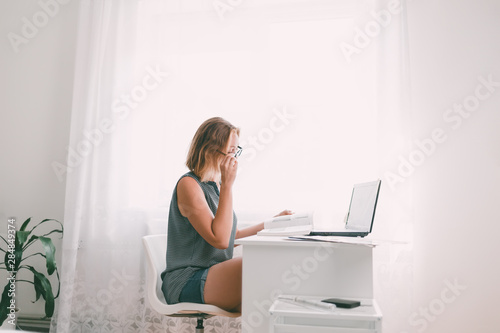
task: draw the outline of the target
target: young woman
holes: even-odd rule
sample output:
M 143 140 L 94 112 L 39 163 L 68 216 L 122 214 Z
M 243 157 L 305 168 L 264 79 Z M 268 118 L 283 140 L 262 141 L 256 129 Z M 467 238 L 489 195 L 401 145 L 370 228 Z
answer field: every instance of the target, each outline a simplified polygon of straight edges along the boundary
M 189 302 L 213 304 L 228 311 L 241 312 L 242 258 L 233 258 L 234 239 L 250 236 L 263 229 L 263 223 L 241 230 L 237 230 L 237 219 L 233 211 L 232 190 L 238 167 L 238 157 L 242 149 L 239 145 L 239 129 L 222 118 L 216 117 L 207 120 L 199 127 L 193 139 L 189 150 L 186 164 L 190 171 L 181 177 L 174 190 L 171 202 L 168 223 L 167 258 L 167 267 L 162 276 L 163 281 L 162 290 L 168 303 Z M 277 215 L 289 215 L 290 211 L 286 210 Z

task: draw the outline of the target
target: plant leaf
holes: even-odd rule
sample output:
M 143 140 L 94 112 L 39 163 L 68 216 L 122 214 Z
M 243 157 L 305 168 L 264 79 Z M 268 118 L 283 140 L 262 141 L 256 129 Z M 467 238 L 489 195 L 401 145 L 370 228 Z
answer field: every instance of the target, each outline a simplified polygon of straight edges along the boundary
M 47 236 L 55 232 L 61 233 L 62 234 L 64 229 L 62 223 L 54 219 L 46 219 L 44 220 L 43 220 L 34 227 L 29 231 L 29 234 L 34 234 L 34 230 L 39 226 L 44 223 L 51 221 L 57 222 L 60 226 L 60 229 L 54 229 L 48 233 L 42 236 Z M 23 251 L 25 250 L 34 243 L 34 241 L 39 237 L 35 235 L 33 235 L 26 244 L 23 244 Z
M 16 240 L 19 244 L 22 247 L 26 241 L 31 232 L 27 231 L 17 231 L 16 234 Z
M 59 297 L 60 291 L 61 290 L 60 285 L 60 278 L 59 273 L 57 268 L 57 266 L 55 270 L 56 274 L 58 283 L 57 286 L 58 288 L 57 293 L 54 297 L 55 299 Z
M 41 253 L 35 253 L 44 256 L 46 264 L 48 274 L 51 275 L 53 274 L 56 268 L 55 252 L 56 250 L 51 239 L 47 237 L 41 236 L 37 236 L 33 235 L 30 239 L 27 245 L 26 246 L 30 245 L 30 244 L 35 242 L 38 239 L 41 243 L 44 249 L 45 256 Z M 30 257 L 32 256 L 25 258 L 26 259 Z M 26 249 L 25 247 L 23 251 Z
M 2 299 L 0 302 L 0 326 L 2 325 L 5 320 L 9 317 L 10 310 L 9 306 L 11 305 L 10 301 L 12 298 L 11 296 L 15 297 L 13 293 L 14 291 L 10 289 L 10 280 L 7 279 L 7 284 L 4 289 L 3 287 Z
M 46 263 L 47 271 L 50 276 L 54 273 L 56 267 L 55 256 L 55 247 L 51 239 L 47 237 L 39 237 L 38 239 L 40 240 L 45 251 Z
M 22 260 L 23 250 L 23 244 L 26 240 L 29 234 L 29 232 L 23 231 L 17 231 L 15 237 L 15 247 L 14 251 L 15 257 L 15 271 L 18 271 L 18 269 L 20 265 Z
M 52 231 L 48 233 L 43 235 L 45 237 L 51 235 L 53 233 L 60 233 L 62 236 L 63 232 L 62 230 L 55 229 L 53 230 Z
M 57 220 L 53 219 L 45 219 L 43 220 L 34 227 L 31 230 L 31 232 L 35 229 L 42 224 L 43 224 L 47 222 L 52 221 L 57 222 L 60 226 L 61 233 L 62 231 L 63 233 L 64 228 L 62 224 L 62 223 Z M 55 230 L 57 230 L 56 228 Z
M 20 231 L 25 231 L 27 226 L 31 220 L 31 217 L 29 218 L 24 222 L 19 230 Z
M 8 266 L 9 261 L 8 254 L 9 256 L 10 252 L 6 252 L 4 258 L 4 263 L 7 270 L 9 270 L 7 264 Z M 13 270 L 12 268 L 11 270 Z
M 42 289 L 41 287 L 42 283 L 37 276 L 38 275 L 34 275 L 34 286 L 36 294 L 36 298 L 34 302 L 33 303 L 39 300 L 40 296 L 42 295 L 41 291 Z
M 11 310 L 7 307 L 10 306 L 10 301 L 11 297 L 8 296 L 10 288 L 10 282 L 9 284 L 8 282 L 3 291 L 0 303 L 0 325 L 4 324 L 3 323 L 7 318 L 10 311 Z
M 51 318 L 54 312 L 55 303 L 51 285 L 49 281 L 44 274 L 38 272 L 35 268 L 31 266 L 27 266 L 28 269 L 33 272 L 34 276 L 34 284 L 37 296 L 37 300 L 39 299 L 40 295 L 44 298 L 45 302 L 45 311 L 46 317 Z

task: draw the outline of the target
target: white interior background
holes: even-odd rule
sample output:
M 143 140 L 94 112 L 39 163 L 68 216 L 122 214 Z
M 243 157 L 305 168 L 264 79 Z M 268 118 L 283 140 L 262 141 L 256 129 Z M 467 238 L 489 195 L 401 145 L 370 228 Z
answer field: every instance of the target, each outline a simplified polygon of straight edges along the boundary
M 241 221 L 265 219 L 286 208 L 297 211 L 314 210 L 318 225 L 341 222 L 348 206 L 352 183 L 376 179 L 377 102 L 375 98 L 376 58 L 365 56 L 354 66 L 348 66 L 337 44 L 352 37 L 358 7 L 341 0 L 337 4 L 309 6 L 306 2 L 288 8 L 277 1 L 273 5 L 252 4 L 257 8 L 226 13 L 224 21 L 220 21 L 215 12 L 207 14 L 205 7 L 180 5 L 165 6 L 162 1 L 147 1 L 142 3 L 137 42 L 143 53 L 138 55 L 137 78 L 144 74 L 145 67 L 157 64 L 171 75 L 165 84 L 136 110 L 133 119 L 137 136 L 131 140 L 143 157 L 132 162 L 131 167 L 138 173 L 130 194 L 130 201 L 139 206 L 157 205 L 158 192 L 165 192 L 161 199 L 168 205 L 173 186 L 185 169 L 184 161 L 193 134 L 204 120 L 215 115 L 224 117 L 241 129 L 240 145 L 244 148 L 235 193 L 235 208 Z M 158 159 L 148 166 L 153 172 L 144 172 L 144 160 L 151 161 L 155 155 Z M 158 181 L 158 176 L 167 166 L 169 170 L 164 183 Z M 365 51 L 375 55 L 374 49 Z
M 353 82 L 337 80 L 339 72 L 349 77 L 349 66 L 335 66 L 327 57 L 341 57 L 335 43 L 325 44 L 325 29 L 337 29 L 341 40 L 343 29 L 353 25 L 343 12 L 337 20 L 290 20 L 290 16 L 268 23 L 268 17 L 240 20 L 237 8 L 218 29 L 199 14 L 187 15 L 182 23 L 161 20 L 168 12 L 156 15 L 157 32 L 140 41 L 145 54 L 158 54 L 158 58 L 139 58 L 136 71 L 139 78 L 143 76 L 145 66 L 158 63 L 172 74 L 161 93 L 151 97 L 131 118 L 137 136 L 131 137 L 137 158 L 124 167 L 130 168 L 132 191 L 126 191 L 130 205 L 158 212 L 151 233 L 162 232 L 161 225 L 174 183 L 184 170 L 183 162 L 190 139 L 201 122 L 214 114 L 222 115 L 242 129 L 241 140 L 245 148 L 237 184 L 236 208 L 242 220 L 253 221 L 288 207 L 295 210 L 315 209 L 319 223 L 337 221 L 345 212 L 352 183 L 381 177 L 381 171 L 372 169 L 367 162 L 377 158 L 370 139 L 378 137 L 372 124 L 373 87 L 367 86 L 361 98 L 348 89 Z M 497 286 L 500 271 L 495 256 L 500 250 L 497 241 L 500 217 L 497 207 L 500 185 L 499 88 L 455 131 L 442 119 L 445 111 L 474 92 L 480 75 L 500 82 L 500 45 L 497 41 L 500 30 L 500 3 L 492 0 L 447 2 L 443 1 L 415 0 L 408 3 L 408 35 L 411 96 L 411 133 L 415 140 L 427 139 L 434 128 L 444 128 L 448 138 L 412 175 L 411 207 L 405 207 L 414 215 L 412 227 L 400 236 L 410 235 L 411 256 L 392 258 L 393 253 L 384 248 L 376 249 L 376 260 L 391 263 L 390 270 L 378 265 L 376 272 L 376 297 L 382 299 L 386 332 L 497 332 L 500 290 Z M 63 220 L 65 184 L 58 181 L 52 169 L 51 162 L 65 160 L 68 147 L 75 49 L 77 5 L 76 1 L 62 6 L 59 14 L 16 54 L 6 37 L 0 40 L 1 69 L 0 174 L 0 215 L 2 232 L 8 217 Z M 41 10 L 36 0 L 0 2 L 0 30 L 2 36 L 21 30 L 22 18 Z M 253 155 L 250 137 L 261 135 L 275 115 L 274 111 L 284 109 L 297 117 Z M 412 320 L 424 318 L 420 311 L 438 303 L 448 285 L 446 281 L 458 283 L 467 288 L 423 325 L 409 324 Z M 35 316 L 42 314 L 43 305 L 29 303 L 34 296 L 26 291 L 20 300 L 22 307 Z M 147 175 L 161 174 L 161 168 L 168 163 L 170 172 L 159 179 Z M 168 151 L 154 149 L 165 141 L 170 143 Z M 304 59 L 319 56 L 316 62 L 304 64 Z M 376 219 L 380 230 L 385 230 L 384 220 Z M 249 58 L 261 66 L 245 66 Z M 229 24 L 234 28 L 230 33 L 223 27 Z M 393 289 L 394 285 L 409 287 L 403 290 Z M 163 45 L 161 50 L 152 50 L 153 45 Z M 211 3 L 207 1 L 200 5 L 210 9 Z M 323 82 L 319 88 L 309 82 Z M 204 39 L 195 32 L 202 29 Z M 359 138 L 353 128 L 364 134 Z M 336 92 L 335 99 L 325 97 Z M 177 3 L 171 11 L 180 10 Z

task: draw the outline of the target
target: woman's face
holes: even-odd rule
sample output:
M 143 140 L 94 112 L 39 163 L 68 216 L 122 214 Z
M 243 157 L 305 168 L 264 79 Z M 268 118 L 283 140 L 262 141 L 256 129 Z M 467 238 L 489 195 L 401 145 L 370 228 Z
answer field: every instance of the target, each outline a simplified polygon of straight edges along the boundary
M 235 156 L 233 155 L 237 152 L 239 144 L 239 139 L 238 135 L 234 132 L 232 131 L 229 138 L 227 147 L 226 148 L 224 152 L 225 153 Z

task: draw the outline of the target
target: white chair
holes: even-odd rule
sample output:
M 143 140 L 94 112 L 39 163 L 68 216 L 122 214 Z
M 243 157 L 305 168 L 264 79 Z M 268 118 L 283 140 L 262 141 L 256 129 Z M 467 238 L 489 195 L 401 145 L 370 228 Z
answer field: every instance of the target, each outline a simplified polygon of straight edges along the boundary
M 226 311 L 214 305 L 193 303 L 180 303 L 168 305 L 161 289 L 162 282 L 160 275 L 166 267 L 166 257 L 167 237 L 166 233 L 157 235 L 144 236 L 142 239 L 147 258 L 147 264 L 146 287 L 148 299 L 151 306 L 154 310 L 161 314 L 174 317 L 197 317 L 196 333 L 204 333 L 203 320 L 214 316 L 239 317 L 241 313 L 234 313 Z

